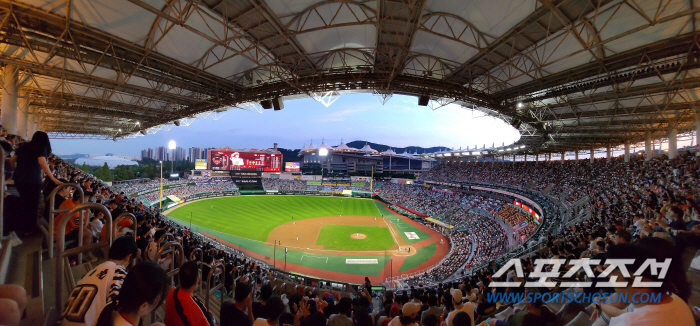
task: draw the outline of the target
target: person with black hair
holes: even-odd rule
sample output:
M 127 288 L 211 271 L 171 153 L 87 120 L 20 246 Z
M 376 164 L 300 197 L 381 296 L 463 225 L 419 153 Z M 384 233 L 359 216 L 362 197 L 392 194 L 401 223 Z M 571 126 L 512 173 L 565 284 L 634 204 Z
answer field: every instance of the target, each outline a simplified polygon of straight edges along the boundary
M 627 266 L 629 273 L 641 271 L 642 282 L 661 282 L 661 287 L 633 287 L 634 276 L 626 278 L 620 273 L 619 269 L 614 270 L 610 275 L 612 277 L 616 276 L 619 282 L 627 282 L 627 287 L 615 288 L 616 292 L 626 294 L 628 299 L 645 294 L 650 295 L 659 295 L 660 302 L 639 302 L 631 304 L 633 311 L 628 312 L 624 311 L 618 316 L 611 312 L 602 304 L 596 307 L 596 313 L 604 312 L 612 317 L 609 324 L 613 326 L 630 325 L 663 325 L 672 320 L 674 325 L 680 326 L 695 325 L 694 317 L 686 302 L 691 292 L 679 255 L 673 255 L 675 251 L 670 243 L 660 238 L 645 238 L 640 240 L 639 245 L 623 244 L 612 246 L 608 252 L 608 257 L 612 259 L 634 259 L 633 263 Z M 652 268 L 645 268 L 642 272 L 641 267 L 647 259 L 654 259 L 658 262 L 662 262 L 670 257 L 671 261 L 666 277 L 662 279 L 657 275 L 652 274 Z
M 199 283 L 200 272 L 196 261 L 190 261 L 183 264 L 180 268 L 178 274 L 180 282 L 180 287 L 171 289 L 167 296 L 165 306 L 165 316 L 164 321 L 167 326 L 214 326 L 214 318 L 201 301 L 193 295 L 193 291 Z
M 269 319 L 270 317 L 267 305 L 267 301 L 269 300 L 272 295 L 272 288 L 268 283 L 260 288 L 260 293 L 259 302 L 255 302 L 252 304 L 253 314 L 255 318 L 260 318 Z
M 372 318 L 369 314 L 369 313 L 365 307 L 361 306 L 357 307 L 353 310 L 352 318 L 353 324 L 355 326 L 373 326 Z
M 51 146 L 49 138 L 45 132 L 38 131 L 33 134 L 31 141 L 19 147 L 13 156 L 9 159 L 10 165 L 14 170 L 13 180 L 22 203 L 19 206 L 20 212 L 16 215 L 21 219 L 13 223 L 19 235 L 25 236 L 37 231 L 37 221 L 39 202 L 41 197 L 42 173 L 45 173 L 48 178 L 56 185 L 62 184 L 53 174 L 49 167 L 47 159 L 51 154 Z
M 310 326 L 326 326 L 326 318 L 324 314 L 320 312 L 313 312 L 307 319 L 307 325 Z
M 353 326 L 353 320 L 347 316 L 351 309 L 352 300 L 348 297 L 342 297 L 337 305 L 338 314 L 332 314 L 328 320 L 328 326 Z
M 144 259 L 146 261 L 151 261 L 157 263 L 163 267 L 167 267 L 169 264 L 171 255 L 169 253 L 164 257 L 158 257 L 157 253 L 158 253 L 161 244 L 164 242 L 165 238 L 166 231 L 165 229 L 161 229 L 156 231 L 154 236 L 154 240 L 148 244 Z
M 471 318 L 467 313 L 463 312 L 459 312 L 454 316 L 453 321 L 453 325 L 458 326 L 472 326 L 473 324 Z
M 277 326 L 278 321 L 280 317 L 284 312 L 285 309 L 283 301 L 279 297 L 275 296 L 276 297 L 269 297 L 266 303 L 265 308 L 267 314 L 267 318 L 256 317 L 256 319 L 252 326 Z
M 121 289 L 116 301 L 106 306 L 100 315 L 95 326 L 118 326 L 139 325 L 142 317 L 150 313 L 161 305 L 168 292 L 169 286 L 169 280 L 164 270 L 154 263 L 150 262 L 142 262 L 133 267 L 124 279 Z M 159 323 L 152 323 L 151 326 L 162 326 L 165 324 Z
M 435 316 L 439 319 L 439 317 L 442 313 L 442 309 L 438 306 L 438 301 L 437 297 L 433 294 L 431 294 L 428 298 L 428 302 L 429 308 L 421 313 L 421 320 L 423 320 L 430 315 L 434 315 Z
M 252 308 L 252 289 L 250 285 L 242 282 L 238 282 L 235 287 L 234 292 L 234 297 L 235 303 L 229 301 L 225 301 L 222 306 L 220 316 L 221 326 L 251 326 L 255 320 Z
M 424 317 L 421 321 L 421 326 L 438 326 L 440 322 L 439 317 L 431 314 Z
M 134 239 L 130 237 L 122 237 L 114 240 L 109 250 L 108 260 L 93 269 L 81 278 L 71 292 L 64 310 L 59 318 L 62 326 L 74 325 L 80 325 L 93 326 L 104 307 L 115 300 L 120 292 L 121 287 L 127 274 L 126 268 L 132 258 L 136 256 L 137 248 Z

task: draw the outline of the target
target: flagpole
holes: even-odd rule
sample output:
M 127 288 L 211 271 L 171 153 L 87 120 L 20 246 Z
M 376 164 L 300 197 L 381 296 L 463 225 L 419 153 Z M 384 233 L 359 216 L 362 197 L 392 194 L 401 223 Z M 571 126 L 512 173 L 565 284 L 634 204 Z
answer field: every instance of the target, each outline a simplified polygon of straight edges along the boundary
M 374 166 L 372 166 L 371 174 L 370 187 L 370 199 L 374 198 L 373 197 L 373 178 Z
M 162 170 L 163 166 L 162 165 L 162 161 L 160 161 L 161 173 L 160 174 L 160 199 L 159 203 L 160 211 L 162 211 L 162 207 L 163 189 L 163 185 Z

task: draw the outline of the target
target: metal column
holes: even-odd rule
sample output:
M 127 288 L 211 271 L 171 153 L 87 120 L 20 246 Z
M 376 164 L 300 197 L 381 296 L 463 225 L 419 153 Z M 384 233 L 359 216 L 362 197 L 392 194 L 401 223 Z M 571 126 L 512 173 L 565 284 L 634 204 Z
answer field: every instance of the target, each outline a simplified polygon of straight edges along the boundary
M 0 122 L 7 131 L 8 134 L 15 135 L 17 134 L 17 120 L 18 98 L 17 90 L 18 82 L 18 71 L 17 66 L 11 65 L 5 65 L 3 79 L 2 99 L 0 102 Z
M 678 156 L 677 141 L 677 134 L 678 132 L 676 127 L 674 126 L 669 129 L 669 136 L 668 134 L 669 141 L 668 158 L 670 159 L 674 159 Z
M 651 132 L 647 130 L 646 132 L 645 139 L 645 161 L 649 161 L 652 159 L 653 155 L 651 137 Z

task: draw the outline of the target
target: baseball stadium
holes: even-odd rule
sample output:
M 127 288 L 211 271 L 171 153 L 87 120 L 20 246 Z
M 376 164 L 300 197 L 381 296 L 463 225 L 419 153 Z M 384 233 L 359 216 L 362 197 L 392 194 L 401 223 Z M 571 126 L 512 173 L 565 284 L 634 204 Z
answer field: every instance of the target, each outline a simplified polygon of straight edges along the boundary
M 0 271 L 0 325 L 17 326 L 546 326 L 700 326 L 700 0 L 0 0 L 0 156 Z
M 438 264 L 450 249 L 445 237 L 439 232 L 390 210 L 383 202 L 368 199 L 308 196 L 242 196 L 193 201 L 164 213 L 186 226 L 192 217 L 192 230 L 242 251 L 251 256 L 262 260 L 285 271 L 350 283 L 356 282 L 358 278 L 369 276 L 374 283 L 381 283 L 395 275 L 416 275 Z

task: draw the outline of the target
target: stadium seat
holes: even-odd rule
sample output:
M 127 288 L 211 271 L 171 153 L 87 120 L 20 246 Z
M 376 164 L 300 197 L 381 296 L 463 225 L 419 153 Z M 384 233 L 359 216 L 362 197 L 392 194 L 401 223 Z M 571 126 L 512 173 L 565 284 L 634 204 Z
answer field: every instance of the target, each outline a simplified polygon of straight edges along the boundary
M 497 319 L 500 320 L 505 321 L 507 317 L 513 314 L 514 312 L 514 308 L 512 307 L 507 307 L 506 309 L 499 313 L 493 316 Z
M 566 324 L 566 326 L 590 326 L 594 323 L 590 320 L 590 316 L 588 315 L 584 312 L 579 312 L 578 314 L 573 320 Z

